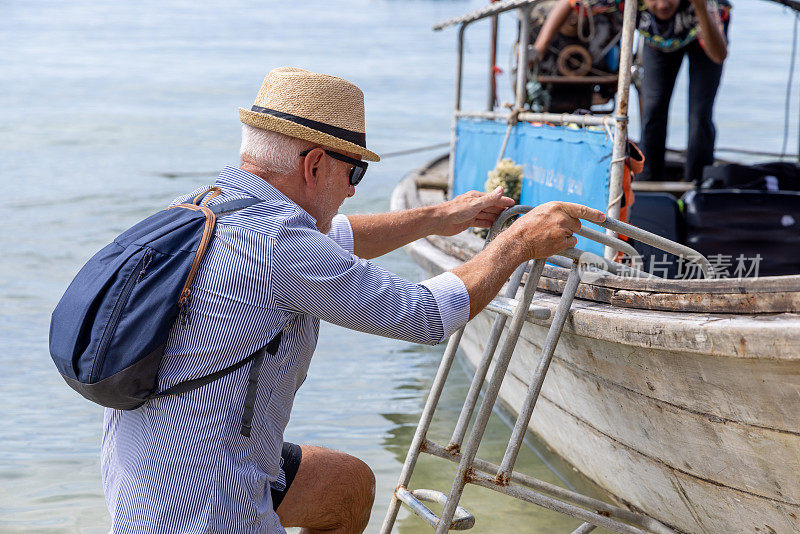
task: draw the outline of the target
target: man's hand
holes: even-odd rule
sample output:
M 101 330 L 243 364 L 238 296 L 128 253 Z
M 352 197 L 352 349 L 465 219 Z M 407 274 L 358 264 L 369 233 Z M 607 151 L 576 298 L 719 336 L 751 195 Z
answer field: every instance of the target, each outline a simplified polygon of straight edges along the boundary
M 579 204 L 552 201 L 538 206 L 515 221 L 509 230 L 508 239 L 514 239 L 523 249 L 521 253 L 524 261 L 528 259 L 541 259 L 575 246 L 577 240 L 573 234 L 581 228 L 580 218 L 597 223 L 605 221 L 605 213 Z
M 457 234 L 470 227 L 489 228 L 503 210 L 514 205 L 514 199 L 502 196 L 503 190 L 500 186 L 490 193 L 481 193 L 477 191 L 470 191 L 437 206 L 437 229 L 435 233 L 439 235 L 449 236 Z
M 470 298 L 470 318 L 474 317 L 490 302 L 516 267 L 520 264 L 531 259 L 544 258 L 576 245 L 576 238 L 571 234 L 581 228 L 579 218 L 598 223 L 605 221 L 605 213 L 581 205 L 562 202 L 549 202 L 538 206 L 515 221 L 509 229 L 499 234 L 497 238 L 473 258 L 452 270 L 464 283 Z

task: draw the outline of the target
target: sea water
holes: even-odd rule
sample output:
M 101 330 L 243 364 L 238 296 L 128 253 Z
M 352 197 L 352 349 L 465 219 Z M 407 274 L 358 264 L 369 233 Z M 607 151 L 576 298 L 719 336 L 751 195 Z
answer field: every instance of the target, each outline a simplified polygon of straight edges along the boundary
M 0 3 L 0 184 L 3 190 L 0 274 L 0 532 L 105 532 L 110 522 L 103 497 L 99 465 L 102 410 L 68 389 L 49 359 L 47 342 L 49 315 L 69 281 L 92 254 L 125 228 L 164 206 L 174 197 L 211 182 L 221 166 L 237 163 L 240 128 L 236 107 L 249 107 L 268 69 L 288 64 L 345 77 L 361 86 L 366 96 L 368 145 L 380 154 L 448 141 L 453 95 L 456 29 L 432 32 L 432 24 L 485 4 L 481 1 L 388 0 L 323 2 L 161 1 L 126 2 L 13 0 Z M 376 473 L 377 493 L 368 533 L 378 530 L 443 348 L 389 340 L 323 324 L 309 377 L 297 396 L 286 439 L 343 450 L 364 459 Z M 764 1 L 742 0 L 735 5 L 730 50 L 716 111 L 720 145 L 779 151 L 783 135 L 784 106 L 793 17 Z M 580 522 L 470 486 L 463 503 L 479 517 L 474 532 L 570 532 Z M 341 207 L 346 214 L 387 210 L 390 192 L 401 176 L 439 153 L 433 150 L 373 163 L 355 196 Z M 517 465 L 521 471 L 598 496 L 603 495 L 532 436 Z M 488 23 L 482 21 L 467 31 L 464 107 L 483 109 L 487 84 Z M 446 442 L 468 386 L 467 370 L 456 364 L 430 436 Z M 430 457 L 421 459 L 412 486 L 448 490 L 453 465 Z M 516 23 L 512 15 L 502 16 L 499 55 L 501 100 L 511 101 L 507 64 Z M 685 145 L 686 81 L 682 74 L 673 101 L 670 143 Z M 494 416 L 480 455 L 498 461 L 510 433 L 506 422 Z M 383 266 L 415 281 L 423 274 L 403 251 L 376 260 Z M 420 520 L 403 512 L 397 525 L 400 533 L 430 532 Z M 795 78 L 789 147 L 796 150 L 798 82 Z

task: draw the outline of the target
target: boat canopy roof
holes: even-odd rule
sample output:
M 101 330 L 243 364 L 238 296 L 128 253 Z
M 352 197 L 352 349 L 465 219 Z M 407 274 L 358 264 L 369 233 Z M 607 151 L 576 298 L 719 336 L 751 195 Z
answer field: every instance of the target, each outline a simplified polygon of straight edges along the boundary
M 485 18 L 507 11 L 521 7 L 537 4 L 545 0 L 505 0 L 498 2 L 492 3 L 484 7 L 473 10 L 463 15 L 445 20 L 433 26 L 433 29 L 437 31 L 458 24 L 470 23 Z M 799 13 L 800 13 L 800 0 L 762 0 L 786 6 Z

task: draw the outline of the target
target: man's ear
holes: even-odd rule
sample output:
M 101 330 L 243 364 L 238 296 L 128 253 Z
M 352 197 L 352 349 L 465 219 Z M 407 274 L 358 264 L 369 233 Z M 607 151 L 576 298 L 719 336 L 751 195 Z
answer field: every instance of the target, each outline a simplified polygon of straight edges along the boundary
M 319 148 L 315 148 L 309 152 L 307 156 L 304 157 L 303 164 L 303 175 L 305 187 L 315 190 L 319 181 L 323 163 L 323 158 L 325 154 L 323 149 Z

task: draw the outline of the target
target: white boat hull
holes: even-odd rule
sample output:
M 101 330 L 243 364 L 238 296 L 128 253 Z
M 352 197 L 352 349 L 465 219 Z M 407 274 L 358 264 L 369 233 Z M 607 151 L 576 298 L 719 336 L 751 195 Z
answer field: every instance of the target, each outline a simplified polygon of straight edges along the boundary
M 624 308 L 602 303 L 576 299 L 558 345 L 530 426 L 551 448 L 582 472 L 623 502 L 681 530 L 696 533 L 737 532 L 800 532 L 800 321 L 795 314 L 750 315 L 685 313 Z M 546 334 L 548 323 L 529 320 L 524 328 L 500 393 L 503 403 L 518 413 Z M 461 261 L 423 239 L 407 247 L 412 257 L 432 276 L 458 265 Z M 474 367 L 479 361 L 495 315 L 486 310 L 468 324 L 462 341 L 463 353 Z M 536 303 L 554 309 L 558 296 L 537 293 Z

